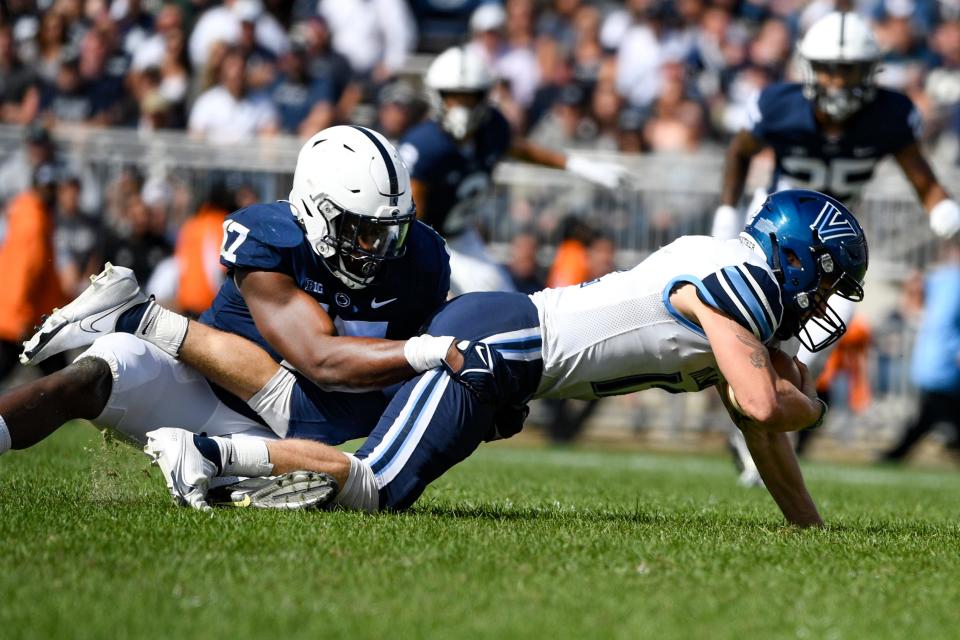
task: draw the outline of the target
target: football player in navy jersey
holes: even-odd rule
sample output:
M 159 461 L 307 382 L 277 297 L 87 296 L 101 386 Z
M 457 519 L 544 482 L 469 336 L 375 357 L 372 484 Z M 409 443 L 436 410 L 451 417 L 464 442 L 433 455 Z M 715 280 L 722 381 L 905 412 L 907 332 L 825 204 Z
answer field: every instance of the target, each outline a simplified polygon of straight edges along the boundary
M 714 218 L 712 236 L 724 238 L 735 237 L 742 229 L 743 218 L 735 208 L 741 198 L 751 159 L 766 146 L 774 148 L 775 166 L 768 192 L 795 187 L 815 189 L 848 203 L 858 198 L 880 159 L 893 154 L 930 216 L 930 227 L 940 237 L 950 237 L 960 231 L 960 209 L 938 181 L 920 149 L 917 136 L 921 123 L 919 113 L 906 95 L 877 87 L 874 79 L 881 53 L 868 24 L 855 13 L 833 12 L 818 20 L 806 33 L 798 49 L 804 72 L 804 82 L 772 84 L 761 92 L 751 114 L 751 125 L 737 134 L 727 150 L 720 204 Z
M 522 428 L 529 398 L 592 398 L 629 393 L 657 386 L 679 394 L 718 386 L 734 421 L 744 431 L 770 492 L 790 522 L 803 526 L 820 524 L 820 518 L 807 490 L 785 431 L 813 428 L 821 424 L 827 408 L 817 397 L 812 378 L 777 347 L 784 340 L 795 338 L 815 351 L 839 338 L 844 328 L 831 304 L 832 296 L 860 300 L 868 256 L 865 238 L 856 220 L 839 202 L 812 191 L 788 190 L 772 195 L 740 239 L 724 241 L 702 236 L 685 236 L 658 251 L 629 271 L 612 273 L 584 284 L 525 295 L 491 292 L 466 294 L 447 303 L 434 316 L 420 339 L 453 346 L 440 367 L 427 370 L 403 385 L 364 444 L 352 455 L 311 440 L 271 440 L 264 446 L 166 427 L 149 433 L 145 451 L 158 463 L 177 502 L 207 509 L 206 494 L 211 479 L 219 475 L 263 476 L 270 473 L 282 476 L 233 489 L 232 501 L 245 505 L 284 508 L 315 506 L 334 496 L 342 506 L 367 510 L 407 508 L 428 485 L 485 441 L 513 435 Z M 292 388 L 303 384 L 253 343 L 238 336 L 205 328 L 187 335 L 178 356 L 243 398 L 270 395 L 258 410 L 269 424 L 285 415 Z M 392 344 L 393 359 L 412 362 L 410 341 Z M 819 325 L 830 337 L 818 340 L 807 329 L 808 321 Z M 274 384 L 278 376 L 289 379 L 289 384 Z
M 727 150 L 720 203 L 714 217 L 712 235 L 721 238 L 736 237 L 743 227 L 743 218 L 736 207 L 742 196 L 751 159 L 765 147 L 773 147 L 776 165 L 767 192 L 796 187 L 820 190 L 850 205 L 858 200 L 880 159 L 892 154 L 928 212 L 930 228 L 940 237 L 954 237 L 960 230 L 960 208 L 937 179 L 919 147 L 920 116 L 910 99 L 901 93 L 877 87 L 874 79 L 881 53 L 868 24 L 855 13 L 833 11 L 813 24 L 800 42 L 799 53 L 804 74 L 803 83 L 777 83 L 762 90 L 750 116 L 750 127 L 737 133 Z M 739 432 L 731 431 L 731 443 L 744 486 L 759 483 L 759 476 Z M 799 358 L 816 373 L 829 351 L 812 352 L 801 348 Z M 837 304 L 843 322 L 849 322 L 855 310 L 855 303 Z
M 73 364 L 56 373 L 0 396 L 0 449 L 29 447 L 72 418 L 87 418 L 142 443 L 152 427 L 177 424 L 197 432 L 270 437 L 298 436 L 333 443 L 369 434 L 390 399 L 385 388 L 439 363 L 449 350 L 449 340 L 431 351 L 430 342 L 415 337 L 414 361 L 393 358 L 383 347 L 414 336 L 447 297 L 450 268 L 442 239 L 426 225 L 416 221 L 408 174 L 395 149 L 379 134 L 361 127 L 339 126 L 323 130 L 306 142 L 299 155 L 289 200 L 255 205 L 236 212 L 225 220 L 221 259 L 229 274 L 211 307 L 195 323 L 165 310 L 145 298 L 128 268 L 107 266 L 87 290 L 65 308 L 54 311 L 25 346 L 21 361 L 34 364 L 67 349 L 93 344 Z M 304 383 L 287 400 L 283 422 L 268 423 L 257 415 L 257 402 L 267 402 L 277 389 L 268 388 L 248 405 L 175 358 L 187 330 L 200 334 L 214 328 L 241 336 L 264 348 L 274 362 L 285 362 Z
M 475 208 L 490 188 L 492 171 L 501 160 L 508 156 L 549 167 L 567 170 L 605 188 L 612 189 L 626 185 L 627 173 L 624 167 L 580 157 L 569 157 L 564 153 L 542 147 L 514 134 L 507 120 L 489 101 L 487 95 L 494 79 L 484 59 L 469 46 L 451 48 L 440 54 L 429 67 L 425 80 L 433 104 L 434 116 L 409 130 L 400 141 L 399 150 L 411 173 L 412 189 L 418 217 L 438 231 L 447 240 L 451 258 L 451 293 L 455 295 L 469 291 L 514 290 L 509 276 L 502 267 L 489 257 L 474 225 Z

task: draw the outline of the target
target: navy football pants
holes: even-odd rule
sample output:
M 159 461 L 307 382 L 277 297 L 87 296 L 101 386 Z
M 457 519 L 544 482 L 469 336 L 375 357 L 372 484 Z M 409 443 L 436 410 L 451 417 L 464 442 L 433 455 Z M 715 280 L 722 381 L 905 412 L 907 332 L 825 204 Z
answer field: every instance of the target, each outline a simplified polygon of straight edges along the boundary
M 394 396 L 376 427 L 356 455 L 367 462 L 374 472 L 380 495 L 380 507 L 399 510 L 410 506 L 422 493 L 428 484 L 468 456 L 484 441 L 493 438 L 495 406 L 479 402 L 473 394 L 442 369 L 433 369 L 404 384 Z M 537 310 L 526 295 L 514 293 L 472 293 L 452 300 L 441 309 L 430 323 L 427 332 L 433 335 L 453 335 L 459 340 L 484 341 L 494 353 L 494 376 L 512 376 L 517 383 L 515 397 L 500 399 L 501 403 L 525 404 L 536 390 L 542 372 L 541 339 Z

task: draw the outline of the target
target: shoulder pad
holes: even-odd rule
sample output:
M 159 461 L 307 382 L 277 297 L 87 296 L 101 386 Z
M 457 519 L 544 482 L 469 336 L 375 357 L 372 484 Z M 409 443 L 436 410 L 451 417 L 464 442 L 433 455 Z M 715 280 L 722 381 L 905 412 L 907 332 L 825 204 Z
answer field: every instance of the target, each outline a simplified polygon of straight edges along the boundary
M 299 246 L 303 241 L 304 235 L 294 217 L 289 203 L 281 201 L 271 204 L 258 204 L 238 211 L 228 216 L 223 225 L 224 235 L 220 258 L 222 264 L 228 268 L 239 267 L 263 270 L 274 270 L 283 269 L 282 265 L 287 264 L 289 249 Z
M 290 203 L 283 201 L 267 204 L 256 204 L 233 213 L 226 219 L 242 224 L 248 231 L 248 236 L 262 243 L 273 246 L 287 248 L 297 246 L 304 240 L 304 234 L 294 216 Z
M 757 265 L 745 263 L 723 267 L 705 277 L 703 281 L 705 291 L 698 289 L 704 302 L 729 315 L 742 326 L 752 332 L 761 342 L 765 343 L 772 339 L 781 322 L 783 310 L 780 294 L 780 288 L 769 271 Z

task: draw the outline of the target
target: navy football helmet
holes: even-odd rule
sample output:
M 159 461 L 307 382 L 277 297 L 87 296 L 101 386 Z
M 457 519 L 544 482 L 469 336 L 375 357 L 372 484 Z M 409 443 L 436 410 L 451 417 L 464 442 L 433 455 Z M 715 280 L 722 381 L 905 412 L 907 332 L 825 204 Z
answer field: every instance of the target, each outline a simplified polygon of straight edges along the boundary
M 805 347 L 813 352 L 823 349 L 837 341 L 847 329 L 843 319 L 829 306 L 829 298 L 835 294 L 852 301 L 863 300 L 863 282 L 868 264 L 867 242 L 861 226 L 847 208 L 837 200 L 816 191 L 795 189 L 780 191 L 769 196 L 741 235 L 742 242 L 762 251 L 781 287 L 784 316 L 777 335 L 781 340 L 796 336 Z M 828 336 L 818 340 L 812 337 L 809 328 L 812 324 L 824 330 Z

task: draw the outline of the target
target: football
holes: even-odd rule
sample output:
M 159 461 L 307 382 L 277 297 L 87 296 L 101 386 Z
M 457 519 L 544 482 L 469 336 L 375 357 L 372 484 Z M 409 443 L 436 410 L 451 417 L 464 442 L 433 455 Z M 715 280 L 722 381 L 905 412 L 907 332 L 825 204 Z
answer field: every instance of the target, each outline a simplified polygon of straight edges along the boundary
M 800 370 L 794 358 L 777 348 L 770 348 L 769 352 L 772 366 L 779 376 L 789 381 L 799 389 L 802 383 L 802 378 Z

